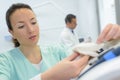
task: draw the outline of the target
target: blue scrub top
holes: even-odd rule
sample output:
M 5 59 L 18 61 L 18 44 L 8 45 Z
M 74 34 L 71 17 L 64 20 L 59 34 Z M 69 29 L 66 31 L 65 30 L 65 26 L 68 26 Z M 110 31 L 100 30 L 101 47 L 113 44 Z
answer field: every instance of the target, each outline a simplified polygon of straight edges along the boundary
M 57 44 L 53 45 L 49 45 L 40 47 L 42 56 L 42 62 L 43 60 L 41 67 L 40 65 L 40 70 L 39 70 L 33 66 L 31 62 L 26 58 L 20 50 L 18 46 L 18 48 L 15 48 L 11 50 L 4 53 L 1 53 L 0 56 L 0 80 L 28 80 L 40 73 L 44 72 L 45 71 L 54 65 L 58 62 L 62 60 L 62 59 L 66 57 L 66 53 L 67 49 L 65 46 Z

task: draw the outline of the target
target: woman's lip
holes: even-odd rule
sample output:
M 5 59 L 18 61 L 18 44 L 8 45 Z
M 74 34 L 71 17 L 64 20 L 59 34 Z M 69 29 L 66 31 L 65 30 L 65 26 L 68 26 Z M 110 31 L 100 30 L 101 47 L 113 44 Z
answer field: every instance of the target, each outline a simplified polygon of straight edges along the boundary
M 29 39 L 33 39 L 37 36 L 36 35 L 32 35 L 34 36 L 29 37 Z

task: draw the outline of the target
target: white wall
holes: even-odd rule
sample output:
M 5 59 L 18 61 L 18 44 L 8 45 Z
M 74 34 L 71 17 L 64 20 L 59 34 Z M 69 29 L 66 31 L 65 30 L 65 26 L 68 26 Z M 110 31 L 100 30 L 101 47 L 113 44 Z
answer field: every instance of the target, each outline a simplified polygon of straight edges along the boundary
M 41 44 L 46 43 L 52 42 L 51 41 L 56 42 L 60 39 L 59 38 L 61 31 L 65 26 L 64 17 L 65 19 L 66 14 L 71 13 L 72 13 L 76 14 L 77 10 L 77 1 L 79 0 L 74 1 L 74 0 L 51 0 L 47 1 L 47 0 L 45 1 L 40 3 L 34 6 L 33 7 L 33 8 L 35 11 L 37 15 L 41 30 L 41 37 L 40 42 Z
M 90 36 L 92 39 L 92 41 L 96 41 L 96 37 L 97 38 L 99 33 L 98 32 L 98 24 L 97 13 L 96 0 L 79 0 L 78 15 L 79 27 L 78 31 L 79 29 L 79 33 L 80 37 L 81 37 L 85 38 Z
M 1 12 L 0 18 L 1 16 L 0 23 L 0 32 L 1 30 L 0 39 L 0 44 L 1 44 L 0 48 L 0 52 L 2 52 L 10 49 L 13 48 L 12 42 L 5 40 L 5 36 L 9 36 L 10 35 L 7 30 L 7 27 L 5 21 L 5 13 L 9 6 L 13 3 L 19 2 L 23 2 L 28 4 L 31 5 L 31 6 L 35 12 L 37 16 L 38 21 L 40 26 L 40 39 L 39 43 L 41 44 L 48 43 L 52 41 L 53 42 L 57 42 L 59 40 L 59 36 L 61 31 L 65 25 L 64 20 L 66 14 L 71 13 L 75 14 L 77 16 L 78 22 L 78 28 L 77 26 L 76 30 L 79 34 L 79 37 L 83 37 L 90 36 L 95 40 L 98 34 L 97 25 L 96 9 L 95 0 L 8 0 L 6 3 L 6 0 L 5 0 L 0 3 L 0 14 Z
M 110 23 L 115 24 L 116 24 L 116 17 L 115 4 L 115 0 L 98 0 L 99 5 L 99 9 L 100 23 L 100 30 L 102 31 L 106 25 Z

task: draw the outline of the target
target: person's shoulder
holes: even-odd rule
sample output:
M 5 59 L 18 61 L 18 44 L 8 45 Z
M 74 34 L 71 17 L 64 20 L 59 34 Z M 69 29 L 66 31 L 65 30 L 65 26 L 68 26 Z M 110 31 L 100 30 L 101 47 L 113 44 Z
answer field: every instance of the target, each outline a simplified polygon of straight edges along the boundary
M 12 55 L 16 53 L 17 48 L 12 49 L 1 53 L 0 54 L 0 58 L 8 58 L 12 57 Z
M 64 47 L 65 46 L 59 43 L 52 43 L 54 42 L 46 44 L 40 46 L 40 48 L 45 49 L 56 49 Z
M 66 38 L 70 36 L 71 36 L 71 31 L 69 29 L 65 29 L 61 34 L 61 38 Z
M 66 48 L 68 48 L 64 45 L 59 43 L 52 43 L 45 45 L 41 47 L 40 46 L 42 53 L 42 54 L 52 56 L 53 58 L 53 56 L 57 58 L 62 58 L 66 57 Z
M 3 72 L 4 74 L 4 71 L 8 70 L 6 71 L 9 71 L 5 73 L 10 73 L 8 72 L 11 71 L 13 68 L 13 61 L 17 62 L 16 61 L 16 59 L 15 61 L 12 55 L 15 54 L 12 52 L 16 50 L 17 49 L 13 49 L 0 53 L 0 68 L 3 68 L 3 71 L 1 69 L 0 72 Z M 1 74 L 2 74 L 3 73 L 1 73 Z
M 70 33 L 72 31 L 68 28 L 64 28 L 63 33 Z
M 60 43 L 60 42 L 57 43 L 53 43 L 45 44 L 39 47 L 41 48 L 41 49 L 45 51 L 50 51 L 48 52 L 52 51 L 50 52 L 56 52 L 63 51 L 68 47 L 66 46 L 65 45 Z

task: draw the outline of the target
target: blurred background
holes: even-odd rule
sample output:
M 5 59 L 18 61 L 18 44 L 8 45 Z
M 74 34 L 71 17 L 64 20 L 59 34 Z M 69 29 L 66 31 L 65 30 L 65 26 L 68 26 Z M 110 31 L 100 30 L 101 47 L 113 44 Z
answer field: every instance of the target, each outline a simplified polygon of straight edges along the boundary
M 116 24 L 114 23 L 120 24 L 120 15 L 119 17 L 120 11 L 120 0 L 2 0 L 0 4 L 0 45 L 0 53 L 13 48 L 13 45 L 11 39 L 11 35 L 9 34 L 5 20 L 5 17 L 6 11 L 9 7 L 11 4 L 20 2 L 21 3 L 26 3 L 30 5 L 35 12 L 35 13 L 37 17 L 40 28 L 40 39 L 38 44 L 47 44 L 53 42 L 57 42 L 59 41 L 59 37 L 61 32 L 65 26 L 65 22 L 64 19 L 67 14 L 71 13 L 76 15 L 77 17 L 77 28 L 75 29 L 78 34 L 79 38 L 84 38 L 91 37 L 92 41 L 94 41 L 95 42 L 99 34 L 106 25 L 106 24 L 111 23 Z

